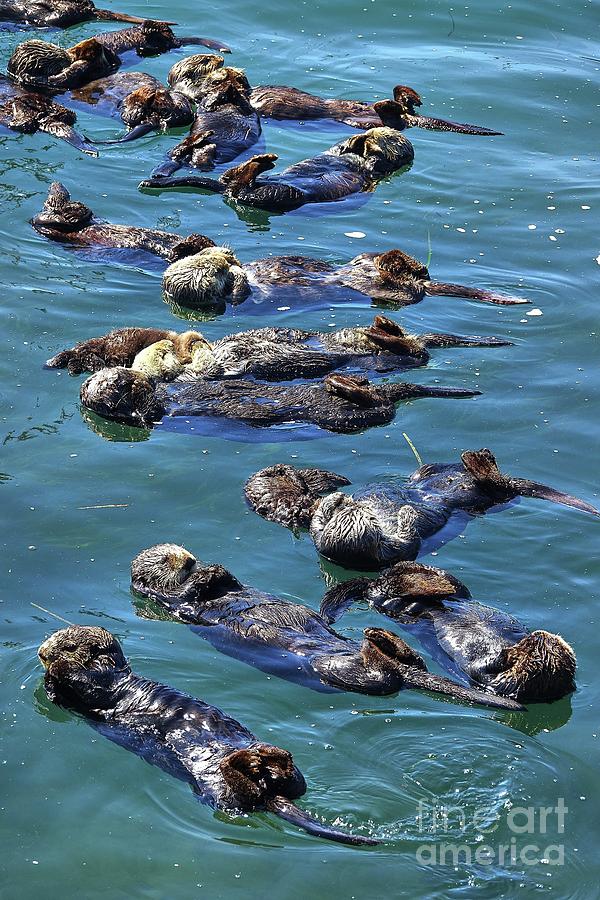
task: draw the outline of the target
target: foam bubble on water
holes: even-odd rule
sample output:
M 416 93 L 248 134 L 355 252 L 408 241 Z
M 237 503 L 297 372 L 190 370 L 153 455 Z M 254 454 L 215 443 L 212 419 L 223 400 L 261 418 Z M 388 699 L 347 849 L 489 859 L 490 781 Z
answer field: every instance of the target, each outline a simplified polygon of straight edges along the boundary
M 366 233 L 359 231 L 354 231 L 352 232 L 348 232 L 344 233 L 346 237 L 359 239 L 362 238 L 366 237 Z
M 542 316 L 543 314 L 542 310 L 538 308 L 533 308 L 533 309 L 527 312 L 526 315 L 529 316 Z

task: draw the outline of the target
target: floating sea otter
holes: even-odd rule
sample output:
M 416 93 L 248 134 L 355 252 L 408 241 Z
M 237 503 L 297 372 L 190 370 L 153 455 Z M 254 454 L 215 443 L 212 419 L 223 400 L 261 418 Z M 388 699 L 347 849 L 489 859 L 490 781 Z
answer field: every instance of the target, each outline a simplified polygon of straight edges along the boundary
M 219 709 L 174 688 L 144 678 L 133 673 L 118 641 L 111 633 L 100 627 L 72 626 L 54 633 L 39 648 L 38 655 L 46 671 L 44 682 L 47 695 L 52 702 L 86 717 L 94 728 L 110 740 L 132 751 L 151 764 L 188 783 L 202 802 L 231 814 L 261 810 L 269 811 L 315 836 L 353 845 L 376 844 L 374 839 L 346 833 L 323 824 L 292 803 L 306 792 L 306 783 L 288 751 L 260 742 L 249 730 Z
M 332 625 L 354 601 L 366 601 L 376 610 L 405 626 L 416 626 L 412 630 L 430 652 L 451 670 L 465 674 L 476 685 L 524 703 L 549 702 L 562 698 L 575 690 L 576 657 L 571 647 L 560 636 L 541 630 L 530 632 L 513 616 L 472 600 L 467 587 L 444 570 L 411 562 L 401 562 L 384 571 L 377 579 L 360 578 L 338 585 L 328 591 L 321 605 L 321 613 L 326 621 Z
M 185 164 L 205 172 L 215 166 L 230 162 L 257 142 L 261 134 L 261 125 L 259 117 L 248 101 L 250 87 L 243 72 L 237 69 L 222 68 L 211 74 L 210 87 L 199 102 L 195 119 L 190 134 L 169 152 L 167 161 L 158 166 L 152 173 L 151 178 L 170 176 Z M 181 95 L 176 84 L 171 89 Z
M 243 585 L 221 565 L 203 565 L 184 548 L 173 544 L 159 544 L 142 551 L 133 561 L 131 567 L 131 586 L 136 593 L 155 601 L 175 619 L 197 627 L 197 632 L 224 652 L 281 677 L 365 694 L 384 695 L 406 688 L 429 690 L 458 700 L 504 709 L 519 708 L 511 701 L 507 704 L 480 690 L 466 690 L 455 682 L 429 673 L 422 658 L 394 633 L 382 629 L 366 628 L 362 644 L 343 637 L 328 626 L 322 617 L 309 608 Z
M 427 464 L 398 484 L 389 482 L 371 484 L 352 495 L 331 491 L 350 482 L 344 477 L 326 471 L 297 469 L 288 465 L 273 465 L 255 474 L 247 482 L 245 492 L 250 505 L 260 516 L 290 527 L 308 528 L 317 549 L 323 556 L 342 566 L 370 572 L 397 561 L 412 560 L 425 550 L 424 542 L 438 533 L 452 518 L 461 517 L 464 521 L 521 496 L 536 497 L 579 509 L 600 517 L 600 512 L 584 501 L 539 483 L 502 474 L 492 453 L 487 449 L 463 452 L 460 464 Z
M 38 232 L 51 239 L 79 246 L 136 249 L 151 253 L 170 261 L 190 257 L 188 261 L 165 273 L 164 286 L 167 294 L 184 306 L 222 305 L 228 302 L 241 302 L 249 295 L 259 310 L 263 300 L 277 305 L 285 294 L 298 293 L 301 302 L 320 297 L 327 291 L 327 299 L 355 299 L 362 302 L 366 296 L 386 306 L 403 306 L 418 303 L 426 296 L 451 296 L 500 305 L 526 304 L 528 300 L 491 291 L 432 280 L 426 266 L 400 250 L 361 254 L 342 266 L 308 257 L 296 256 L 275 256 L 241 264 L 229 248 L 220 248 L 219 260 L 234 268 L 229 278 L 223 278 L 221 265 L 213 268 L 214 256 L 198 253 L 207 247 L 214 247 L 214 242 L 207 237 L 192 235 L 188 238 L 159 230 L 106 223 L 96 218 L 89 207 L 71 199 L 69 192 L 60 182 L 51 185 L 42 211 L 32 219 L 32 225 Z M 247 289 L 241 290 L 242 279 Z
M 159 230 L 106 223 L 95 218 L 91 209 L 79 201 L 72 201 L 69 193 L 60 182 L 52 182 L 42 211 L 31 220 L 33 227 L 41 234 L 55 241 L 70 243 L 82 247 L 103 247 L 109 249 L 128 249 L 150 253 L 172 262 L 188 254 L 196 254 L 203 249 L 215 245 L 211 239 L 199 234 L 192 234 L 185 238 L 175 234 Z
M 155 130 L 164 130 L 190 125 L 194 120 L 194 110 L 189 100 L 182 94 L 166 89 L 159 80 L 143 72 L 120 71 L 112 75 L 94 81 L 72 92 L 70 99 L 78 104 L 84 104 L 105 115 L 119 116 L 129 129 L 128 133 L 117 142 L 129 141 L 143 136 Z M 100 143 L 113 143 L 113 141 L 103 141 Z
M 32 134 L 38 131 L 44 132 L 67 142 L 83 152 L 97 157 L 97 150 L 87 139 L 74 130 L 73 126 L 76 121 L 75 113 L 40 93 L 28 91 L 0 75 L 0 125 L 20 133 Z
M 360 129 L 367 129 L 380 126 L 383 121 L 373 104 L 353 100 L 325 99 L 292 87 L 268 85 L 254 87 L 249 94 L 250 103 L 262 116 L 286 120 L 297 120 L 332 119 Z M 393 98 L 399 106 L 395 127 L 399 130 L 410 127 L 419 127 L 431 130 L 448 131 L 476 135 L 495 136 L 503 133 L 474 125 L 458 123 L 420 115 L 415 108 L 422 105 L 421 96 L 409 86 L 397 85 L 393 92 Z M 210 76 L 225 63 L 222 57 L 196 54 L 179 61 L 169 72 L 169 82 L 174 89 L 181 91 L 194 100 L 201 100 L 210 87 Z
M 385 101 L 375 105 L 378 112 L 391 127 L 374 128 L 336 144 L 323 153 L 290 166 L 277 175 L 261 177 L 263 173 L 274 167 L 277 156 L 273 154 L 260 154 L 241 164 L 226 171 L 217 179 L 197 175 L 169 176 L 154 176 L 139 185 L 143 188 L 193 186 L 221 193 L 227 199 L 249 206 L 267 210 L 284 212 L 296 209 L 307 203 L 318 203 L 339 200 L 357 193 L 372 191 L 380 180 L 412 162 L 414 155 L 412 144 L 392 125 L 397 116 L 395 101 Z
M 320 382 L 308 384 L 276 385 L 240 380 L 219 381 L 199 380 L 183 385 L 162 385 L 141 372 L 121 367 L 101 369 L 83 383 L 80 393 L 82 405 L 102 417 L 126 424 L 149 428 L 166 418 L 179 417 L 205 417 L 228 418 L 255 427 L 300 423 L 313 424 L 325 430 L 343 433 L 355 433 L 370 427 L 390 423 L 395 416 L 397 402 L 424 397 L 467 398 L 479 395 L 478 391 L 403 383 L 392 383 L 375 386 L 363 378 L 338 375 L 330 375 Z
M 98 34 L 82 41 L 70 48 L 64 49 L 55 44 L 35 39 L 26 41 L 17 46 L 7 63 L 7 73 L 16 83 L 40 89 L 60 92 L 80 87 L 94 80 L 113 74 L 121 65 L 121 54 L 134 49 L 141 56 L 155 55 L 187 43 L 203 43 L 211 46 L 215 43 L 199 37 L 177 38 L 166 23 L 146 20 L 140 25 L 113 32 Z
M 0 0 L 0 21 L 7 21 L 39 27 L 66 28 L 70 26 L 91 20 L 116 21 L 135 23 L 141 23 L 145 20 L 139 17 L 103 9 L 97 9 L 91 0 Z
M 324 332 L 285 328 L 266 328 L 234 333 L 211 344 L 198 332 L 190 331 L 180 334 L 166 329 L 146 328 L 124 328 L 80 343 L 48 360 L 46 365 L 51 368 L 67 368 L 72 375 L 113 366 L 132 367 L 165 381 L 169 373 L 180 380 L 199 377 L 226 378 L 249 375 L 264 380 L 284 381 L 299 378 L 316 378 L 340 368 L 352 368 L 380 372 L 391 372 L 426 365 L 430 356 L 427 348 L 472 346 L 481 347 L 508 346 L 511 342 L 496 338 L 442 334 L 410 335 L 395 322 L 383 316 L 376 316 L 371 325 Z M 160 360 L 153 360 L 158 352 L 163 360 L 169 352 L 168 370 Z

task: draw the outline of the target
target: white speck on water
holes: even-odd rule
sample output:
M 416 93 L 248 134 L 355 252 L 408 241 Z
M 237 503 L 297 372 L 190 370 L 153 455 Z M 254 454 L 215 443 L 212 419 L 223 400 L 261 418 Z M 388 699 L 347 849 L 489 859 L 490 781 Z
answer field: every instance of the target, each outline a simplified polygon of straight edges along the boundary
M 589 210 L 592 208 L 588 205 L 582 205 L 581 208 L 583 210 Z
M 278 311 L 285 311 L 290 310 L 291 307 L 289 306 L 282 306 L 277 308 Z
M 549 238 L 550 241 L 556 242 L 557 240 L 557 239 L 554 235 L 550 235 Z
M 558 229 L 555 229 L 555 234 L 564 234 L 565 232 L 565 230 L 560 228 L 556 228 Z
M 534 224 L 529 224 L 528 226 L 528 230 L 536 230 L 537 226 Z
M 538 308 L 533 308 L 533 309 L 527 312 L 526 315 L 529 316 L 542 316 L 543 314 L 542 310 Z
M 355 231 L 351 232 L 348 232 L 344 233 L 346 237 L 360 239 L 366 237 L 366 233 L 359 231 Z
M 462 233 L 466 233 L 466 229 L 465 229 L 461 227 L 457 227 L 457 232 Z

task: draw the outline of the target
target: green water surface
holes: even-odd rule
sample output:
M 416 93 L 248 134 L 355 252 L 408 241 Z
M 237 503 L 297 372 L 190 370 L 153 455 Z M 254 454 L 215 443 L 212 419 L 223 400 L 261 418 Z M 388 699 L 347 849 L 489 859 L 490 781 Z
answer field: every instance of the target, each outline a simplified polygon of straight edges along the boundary
M 413 691 L 385 698 L 319 693 L 277 679 L 220 654 L 182 625 L 140 617 L 129 593 L 129 561 L 140 549 L 162 540 L 181 543 L 206 561 L 221 562 L 245 582 L 317 608 L 329 579 L 348 575 L 320 565 L 311 541 L 258 518 L 245 507 L 241 485 L 253 471 L 277 461 L 328 467 L 356 483 L 411 473 L 416 462 L 401 433 L 408 433 L 425 461 L 452 462 L 463 448 L 491 447 L 506 472 L 548 483 L 598 503 L 599 99 L 599 2 L 444 3 L 379 0 L 205 4 L 181 1 L 105 0 L 113 9 L 179 20 L 182 29 L 226 40 L 253 84 L 284 83 L 327 96 L 385 99 L 397 82 L 411 85 L 424 96 L 423 113 L 496 127 L 504 137 L 484 138 L 411 130 L 415 164 L 361 200 L 279 216 L 250 215 L 245 223 L 219 197 L 185 192 L 142 195 L 136 188 L 176 138 L 156 135 L 88 157 L 43 135 L 0 134 L 2 307 L 0 504 L 3 512 L 1 586 L 2 898 L 290 898 L 598 897 L 598 543 L 600 523 L 582 513 L 529 499 L 471 523 L 465 533 L 427 559 L 466 581 L 474 597 L 518 615 L 529 627 L 559 631 L 578 653 L 578 691 L 570 698 L 514 717 L 445 702 Z M 521 294 L 533 300 L 532 307 L 496 307 L 436 297 L 392 315 L 412 330 L 509 336 L 512 348 L 435 351 L 429 368 L 409 374 L 415 381 L 481 389 L 482 397 L 464 401 L 425 400 L 400 407 L 394 424 L 354 436 L 260 433 L 252 440 L 156 431 L 146 441 L 108 441 L 83 422 L 78 403 L 79 378 L 41 368 L 47 357 L 81 339 L 127 325 L 183 327 L 160 297 L 161 266 L 79 253 L 42 239 L 28 224 L 55 178 L 107 220 L 189 232 L 195 229 L 232 246 L 244 262 L 271 253 L 301 253 L 341 263 L 360 252 L 399 247 L 429 263 L 433 277 Z M 307 778 L 306 808 L 327 821 L 382 839 L 379 848 L 354 849 L 317 840 L 264 813 L 232 819 L 198 804 L 187 787 L 104 739 L 45 699 L 36 649 L 59 623 L 30 605 L 33 601 L 79 623 L 104 625 L 118 635 L 136 671 L 197 695 L 241 720 L 262 739 L 288 748 Z M 257 313 L 245 308 L 201 325 L 210 341 L 233 330 L 276 324 L 323 329 L 369 323 L 374 312 L 366 303 Z M 265 146 L 286 164 L 320 151 L 351 132 L 345 126 L 266 123 Z M 116 136 L 119 123 L 83 112 L 79 130 L 97 139 Z M 355 609 L 339 625 L 357 639 L 366 624 L 389 625 L 370 610 Z M 182 51 L 136 64 L 163 78 Z M 67 45 L 95 32 L 90 23 L 49 37 Z M 444 842 L 468 848 L 457 862 L 432 860 Z M 1 32 L 2 68 L 23 33 Z M 539 808 L 556 806 L 565 803 L 564 832 L 554 811 L 541 827 Z M 477 862 L 474 851 L 484 843 L 494 848 L 491 864 Z M 510 816 L 515 807 L 533 807 L 532 834 L 525 814 Z

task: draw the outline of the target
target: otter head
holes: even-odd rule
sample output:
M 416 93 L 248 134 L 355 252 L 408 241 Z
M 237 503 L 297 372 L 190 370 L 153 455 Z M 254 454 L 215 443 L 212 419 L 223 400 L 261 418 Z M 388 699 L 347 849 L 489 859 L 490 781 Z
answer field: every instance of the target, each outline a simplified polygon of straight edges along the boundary
M 248 100 L 251 90 L 248 80 L 243 70 L 231 67 L 224 67 L 217 70 L 206 77 L 204 84 L 204 94 L 202 105 L 204 109 L 211 110 L 226 104 L 232 104 L 239 107 L 244 112 L 251 110 Z
M 140 40 L 136 46 L 136 50 L 139 56 L 149 56 L 161 54 L 181 45 L 169 25 L 165 22 L 153 20 L 145 20 L 140 27 Z
M 205 80 L 210 74 L 223 66 L 225 60 L 222 56 L 207 54 L 194 54 L 178 62 L 172 66 L 168 74 L 168 83 L 172 89 L 183 94 L 194 101 L 203 97 Z
M 380 518 L 366 500 L 357 500 L 340 492 L 335 492 L 319 501 L 310 525 L 310 532 L 319 553 L 344 567 L 366 570 L 374 570 L 397 559 L 413 559 L 418 551 L 419 539 L 415 525 L 417 516 L 411 507 L 402 507 L 395 522 L 387 523 Z
M 161 419 L 164 412 L 164 406 L 157 397 L 154 382 L 143 373 L 122 367 L 103 368 L 86 380 L 81 387 L 80 396 L 83 406 L 103 417 L 128 424 L 148 427 Z
M 46 86 L 50 77 L 57 75 L 70 66 L 73 60 L 68 51 L 53 43 L 32 39 L 19 44 L 11 56 L 7 64 L 7 73 L 17 84 Z
M 548 702 L 562 698 L 575 690 L 576 655 L 570 645 L 559 636 L 539 629 L 524 637 L 516 644 L 503 650 L 501 662 L 502 671 L 488 683 L 497 693 L 524 702 Z
M 197 307 L 209 304 L 223 304 L 231 294 L 234 280 L 230 268 L 235 267 L 241 270 L 240 264 L 232 251 L 225 247 L 209 247 L 194 255 L 188 256 L 173 263 L 165 270 L 163 277 L 163 291 L 166 300 L 186 306 Z
M 415 90 L 407 86 L 401 85 L 395 85 L 393 92 L 393 99 L 402 109 L 405 114 L 412 116 L 419 115 L 415 108 L 422 105 L 421 97 Z
M 417 260 L 400 250 L 394 249 L 374 257 L 373 261 L 379 275 L 382 280 L 400 284 L 406 284 L 412 281 L 420 281 L 429 280 L 429 273 L 427 268 Z
M 81 626 L 73 625 L 56 632 L 43 642 L 38 651 L 38 655 L 46 671 L 54 677 L 70 671 L 87 670 L 123 669 L 129 666 L 117 639 L 109 632 L 103 628 L 95 626 Z
M 412 162 L 414 155 L 412 144 L 394 127 L 376 127 L 354 136 L 336 146 L 335 150 L 340 155 L 351 153 L 361 157 L 364 162 L 364 167 L 371 173 L 374 178 L 381 178 L 394 172 L 399 168 Z M 373 107 L 378 111 L 380 104 L 376 103 Z
M 186 582 L 190 576 L 197 568 L 197 559 L 183 547 L 169 543 L 152 546 L 140 552 L 133 560 L 131 566 L 131 579 L 134 587 L 145 588 L 159 592 L 173 592 Z
M 152 379 L 163 381 L 172 380 L 182 373 L 184 367 L 176 352 L 174 342 L 170 340 L 160 340 L 141 350 L 134 358 L 131 369 L 142 373 Z
M 84 204 L 76 201 L 72 201 L 69 192 L 60 182 L 53 182 L 50 188 L 42 210 L 32 220 L 33 227 L 46 228 L 68 233 L 78 231 L 86 227 L 92 219 L 93 213 L 91 209 Z
M 131 128 L 143 124 L 150 124 L 157 128 L 175 127 L 190 124 L 193 120 L 193 110 L 187 99 L 180 95 L 175 95 L 170 91 L 163 88 L 155 88 L 147 85 L 132 91 L 125 99 L 121 108 L 121 116 L 124 122 Z

